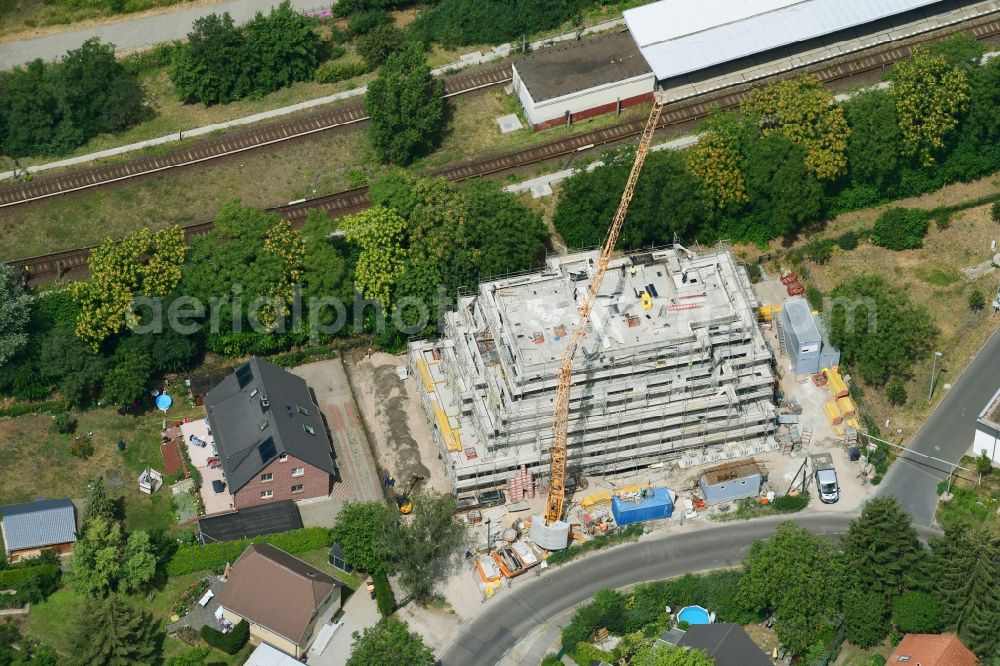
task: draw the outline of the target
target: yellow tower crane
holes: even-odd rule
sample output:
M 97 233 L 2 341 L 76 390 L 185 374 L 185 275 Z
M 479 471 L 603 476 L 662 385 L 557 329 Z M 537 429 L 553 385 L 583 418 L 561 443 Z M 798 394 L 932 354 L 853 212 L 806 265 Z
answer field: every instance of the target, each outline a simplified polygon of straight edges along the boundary
M 550 476 L 551 480 L 545 517 L 547 526 L 563 519 L 565 492 L 565 478 L 567 463 L 568 426 L 570 393 L 575 353 L 584 335 L 588 321 L 626 217 L 640 173 L 648 153 L 665 101 L 661 92 L 656 92 L 654 103 L 640 139 L 635 158 L 618 207 L 601 249 L 597 267 L 580 311 L 579 317 L 562 356 L 555 401 L 554 418 L 554 441 L 551 449 Z

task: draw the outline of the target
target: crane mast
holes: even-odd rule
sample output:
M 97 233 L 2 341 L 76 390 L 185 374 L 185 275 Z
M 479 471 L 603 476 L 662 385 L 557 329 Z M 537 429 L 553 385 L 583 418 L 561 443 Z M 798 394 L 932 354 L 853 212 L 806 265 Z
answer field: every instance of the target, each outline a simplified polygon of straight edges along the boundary
M 551 449 L 550 472 L 551 483 L 547 501 L 545 520 L 547 526 L 562 519 L 564 509 L 569 417 L 569 405 L 574 356 L 581 340 L 584 336 L 589 318 L 627 214 L 642 167 L 648 154 L 651 142 L 660 118 L 664 101 L 659 92 L 656 97 L 640 139 L 635 157 L 620 202 L 601 249 L 598 262 L 578 319 L 562 356 L 556 393 L 554 415 L 554 441 Z

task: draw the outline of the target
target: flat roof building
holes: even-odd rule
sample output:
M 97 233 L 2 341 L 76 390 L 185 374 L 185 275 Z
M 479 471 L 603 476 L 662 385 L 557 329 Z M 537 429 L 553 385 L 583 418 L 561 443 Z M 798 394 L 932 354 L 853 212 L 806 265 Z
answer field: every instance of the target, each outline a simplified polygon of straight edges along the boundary
M 1000 466 L 1000 389 L 992 397 L 978 415 L 973 446 L 973 455 L 978 456 L 985 453 L 993 462 L 994 466 Z
M 513 63 L 512 87 L 531 126 L 538 129 L 574 122 L 634 105 L 651 101 L 655 81 L 652 71 L 627 31 L 620 31 L 605 36 L 542 50 Z
M 754 311 L 758 307 L 745 271 L 723 246 L 701 254 L 678 247 L 613 258 L 578 349 L 570 405 L 568 466 L 572 473 L 607 474 L 646 467 L 690 449 L 762 441 L 774 430 L 772 355 L 764 341 Z M 561 359 L 594 270 L 597 251 L 550 258 L 542 271 L 482 283 L 476 293 L 459 296 L 457 310 L 444 316 L 444 338 L 410 343 L 410 363 L 420 380 L 422 401 L 457 492 L 502 486 L 523 464 L 536 478 L 548 476 L 554 398 Z

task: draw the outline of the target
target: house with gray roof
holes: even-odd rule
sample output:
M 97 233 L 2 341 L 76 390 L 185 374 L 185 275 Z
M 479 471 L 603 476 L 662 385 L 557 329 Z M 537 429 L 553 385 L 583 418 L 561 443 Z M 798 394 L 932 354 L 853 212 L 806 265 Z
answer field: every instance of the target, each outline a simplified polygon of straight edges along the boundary
M 253 357 L 224 379 L 204 397 L 209 424 L 234 508 L 239 509 L 286 500 L 301 500 L 329 496 L 337 470 L 332 443 L 315 396 L 303 379 L 266 361 Z
M 2 518 L 0 528 L 8 561 L 16 562 L 24 558 L 37 556 L 44 552 L 70 553 L 76 540 L 76 517 L 74 505 L 69 499 L 56 499 L 52 500 L 39 500 L 27 503 L 0 507 Z
M 712 623 L 692 625 L 686 630 L 673 629 L 664 633 L 655 643 L 659 646 L 672 646 L 676 649 L 688 648 L 702 650 L 714 661 L 715 666 L 774 666 L 774 662 L 752 641 L 741 626 L 733 623 Z

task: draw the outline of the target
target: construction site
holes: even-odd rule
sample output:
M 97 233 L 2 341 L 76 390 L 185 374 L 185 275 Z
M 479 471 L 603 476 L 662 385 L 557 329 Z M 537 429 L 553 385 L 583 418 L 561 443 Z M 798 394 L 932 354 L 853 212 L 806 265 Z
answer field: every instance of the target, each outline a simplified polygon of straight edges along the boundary
M 758 324 L 758 304 L 745 270 L 723 245 L 705 251 L 675 246 L 610 259 L 575 355 L 570 392 L 566 463 L 568 486 L 579 477 L 616 475 L 673 461 L 683 467 L 755 455 L 776 448 L 773 357 Z M 456 495 L 512 486 L 527 473 L 537 483 L 548 483 L 553 435 L 553 409 L 561 362 L 600 256 L 596 251 L 549 258 L 542 271 L 482 283 L 476 293 L 459 295 L 457 310 L 446 314 L 442 339 L 410 343 L 408 361 L 419 383 L 421 401 Z

